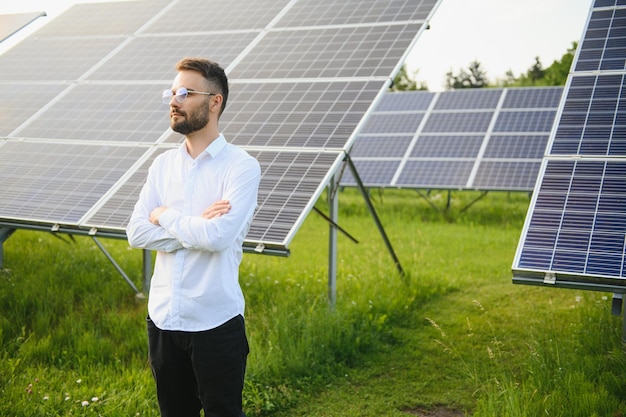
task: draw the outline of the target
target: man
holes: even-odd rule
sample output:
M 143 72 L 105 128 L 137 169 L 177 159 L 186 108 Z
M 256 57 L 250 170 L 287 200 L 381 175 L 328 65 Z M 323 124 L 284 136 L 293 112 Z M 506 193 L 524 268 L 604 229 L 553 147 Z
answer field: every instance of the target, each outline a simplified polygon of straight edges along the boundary
M 157 157 L 150 168 L 147 179 L 127 227 L 128 242 L 133 247 L 158 251 L 150 287 L 147 320 L 150 362 L 156 383 L 159 406 L 163 417 L 198 417 L 202 408 L 206 417 L 236 417 L 245 416 L 242 410 L 242 394 L 248 347 L 244 323 L 244 298 L 238 282 L 238 270 L 242 257 L 242 245 L 249 228 L 257 202 L 260 169 L 258 161 L 239 148 L 228 143 L 218 129 L 218 120 L 226 105 L 229 90 L 227 76 L 218 64 L 202 58 L 185 58 L 176 65 L 177 72 L 171 90 L 164 90 L 163 99 L 169 104 L 171 129 L 186 136 L 184 142 L 178 149 L 167 151 Z

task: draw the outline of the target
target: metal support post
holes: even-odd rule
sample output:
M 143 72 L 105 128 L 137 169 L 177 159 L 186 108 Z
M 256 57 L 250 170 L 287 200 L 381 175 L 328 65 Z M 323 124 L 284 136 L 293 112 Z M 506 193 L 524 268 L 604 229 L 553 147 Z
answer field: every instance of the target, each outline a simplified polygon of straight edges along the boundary
M 2 227 L 1 229 L 0 227 L 0 268 L 3 268 L 4 253 L 3 246 L 5 241 L 14 233 L 16 229 L 6 227 Z
M 613 293 L 611 307 L 611 311 L 612 315 L 617 316 L 622 314 L 623 306 L 623 295 L 620 293 Z
M 337 263 L 337 229 L 333 224 L 337 224 L 338 216 L 338 198 L 336 193 L 338 186 L 338 180 L 336 176 L 333 176 L 328 187 L 329 217 L 330 221 L 329 230 L 329 253 L 328 276 L 328 297 L 330 306 L 333 307 L 336 305 L 336 285 Z
M 152 251 L 145 249 L 142 250 L 143 256 L 143 292 L 145 295 L 149 294 L 151 280 L 152 270 Z
M 622 342 L 625 343 L 626 343 L 626 309 L 624 305 L 625 301 L 626 302 L 623 298 L 622 303 Z
M 623 293 L 613 293 L 611 304 L 611 314 L 616 316 L 622 315 L 622 334 L 621 339 L 623 343 L 626 343 L 626 304 L 625 306 L 626 301 Z

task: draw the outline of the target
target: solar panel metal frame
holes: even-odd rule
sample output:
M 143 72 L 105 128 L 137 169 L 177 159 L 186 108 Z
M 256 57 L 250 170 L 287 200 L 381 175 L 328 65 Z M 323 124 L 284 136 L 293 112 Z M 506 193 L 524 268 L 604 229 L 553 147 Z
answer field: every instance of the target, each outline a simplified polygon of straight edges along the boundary
M 0 84 L 4 87 L 17 83 L 34 89 L 49 89 L 51 96 L 40 106 L 27 109 L 0 133 L 0 159 L 4 149 L 10 157 L 7 146 L 26 149 L 38 143 L 53 142 L 69 155 L 79 146 L 95 149 L 131 149 L 142 154 L 127 169 L 112 176 L 107 190 L 91 197 L 94 201 L 70 219 L 35 216 L 0 214 L 0 226 L 122 238 L 133 200 L 126 192 L 136 193 L 149 161 L 155 154 L 179 145 L 181 136 L 169 131 L 166 110 L 155 110 L 159 92 L 170 84 L 175 70 L 148 65 L 150 72 L 143 73 L 136 67 L 137 75 L 122 78 L 116 66 L 129 64 L 124 51 L 159 50 L 159 44 L 168 45 L 176 37 L 231 36 L 236 41 L 224 49 L 220 59 L 229 76 L 232 94 L 222 127 L 226 137 L 252 154 L 269 158 L 263 167 L 258 209 L 243 247 L 258 251 L 288 252 L 288 245 L 332 177 L 344 164 L 344 158 L 364 117 L 381 96 L 441 0 L 415 0 L 412 5 L 402 1 L 369 0 L 354 8 L 354 0 L 341 2 L 343 12 L 315 16 L 316 22 L 306 23 L 301 17 L 311 13 L 306 2 L 285 0 L 277 13 L 267 13 L 265 23 L 241 28 L 243 19 L 228 19 L 228 6 L 196 0 L 78 4 L 0 57 Z M 312 34 L 311 43 L 322 33 L 338 39 L 354 39 L 356 43 L 349 49 L 383 53 L 377 58 L 379 67 L 367 66 L 369 61 L 354 56 L 345 60 L 331 59 L 329 55 L 344 48 L 339 44 L 321 44 L 311 52 L 323 62 L 341 62 L 344 67 L 338 75 L 326 70 L 310 73 L 265 74 L 262 79 L 245 70 L 245 63 L 259 47 L 274 37 L 292 40 L 305 33 Z M 289 86 L 312 104 L 305 122 L 292 123 L 298 107 L 287 102 L 270 112 L 266 112 L 273 88 L 283 89 Z M 200 7 L 226 14 L 207 29 L 194 25 L 187 10 Z M 233 108 L 247 111 L 252 103 L 235 96 L 253 91 L 263 104 L 237 125 L 238 133 L 233 134 L 236 119 Z M 388 20 L 386 12 L 398 6 L 410 16 L 409 20 Z M 304 181 L 294 185 L 293 179 L 273 176 L 270 168 L 291 172 Z M 56 49 L 67 51 L 58 62 L 46 62 L 45 54 Z M 23 72 L 22 57 L 42 62 Z M 263 1 L 238 0 L 237 4 L 264 8 Z M 271 47 L 257 52 L 268 63 L 274 53 Z M 266 126 L 274 135 L 271 140 L 259 141 Z M 143 125 L 126 134 L 125 126 L 139 120 Z M 45 168 L 47 155 L 35 156 L 34 163 Z M 170 58 L 178 51 L 163 47 L 162 59 Z M 63 125 L 68 113 L 73 114 L 75 126 Z M 115 122 L 119 132 L 100 122 L 104 119 Z M 81 44 L 85 47 L 80 54 L 67 46 Z M 184 18 L 185 25 L 176 25 L 176 11 Z M 376 40 L 380 46 L 373 48 L 363 40 Z M 280 200 L 288 199 L 290 206 L 281 207 Z M 156 95 L 152 101 L 147 98 L 151 90 Z M 282 214 L 288 219 L 284 222 L 276 221 Z M 285 55 L 300 53 L 297 47 Z M 129 116 L 128 108 L 138 113 Z M 66 21 L 81 23 L 67 26 Z M 198 49 L 197 54 L 209 54 Z
M 30 12 L 28 13 L 0 14 L 0 42 L 3 42 L 38 19 L 38 18 L 46 16 L 46 12 Z
M 620 293 L 626 292 L 625 249 L 626 225 L 626 149 L 623 145 L 622 131 L 624 112 L 622 95 L 626 86 L 626 48 L 611 49 L 615 43 L 610 41 L 613 34 L 623 33 L 626 28 L 626 3 L 622 0 L 596 0 L 592 5 L 579 47 L 575 56 L 550 139 L 512 265 L 513 283 Z

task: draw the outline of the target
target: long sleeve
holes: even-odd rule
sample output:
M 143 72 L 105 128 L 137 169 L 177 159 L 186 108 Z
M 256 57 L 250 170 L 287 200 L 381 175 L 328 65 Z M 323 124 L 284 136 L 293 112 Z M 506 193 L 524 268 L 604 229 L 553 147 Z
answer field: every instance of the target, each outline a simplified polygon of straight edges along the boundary
M 168 236 L 174 236 L 183 248 L 216 252 L 222 251 L 232 246 L 235 240 L 239 239 L 238 245 L 241 246 L 244 238 L 257 205 L 258 188 L 260 180 L 260 168 L 258 162 L 252 157 L 231 166 L 225 176 L 223 193 L 220 198 L 229 201 L 232 208 L 226 215 L 208 220 L 198 216 L 185 215 L 171 207 L 160 216 L 160 224 Z
M 161 205 L 158 196 L 159 194 L 156 188 L 157 181 L 156 181 L 158 161 L 154 161 L 156 166 L 150 168 L 147 180 L 143 187 L 128 224 L 126 230 L 128 240 L 130 247 L 168 252 L 172 252 L 184 247 L 178 240 L 162 227 L 151 223 L 149 219 L 150 212 L 155 208 Z

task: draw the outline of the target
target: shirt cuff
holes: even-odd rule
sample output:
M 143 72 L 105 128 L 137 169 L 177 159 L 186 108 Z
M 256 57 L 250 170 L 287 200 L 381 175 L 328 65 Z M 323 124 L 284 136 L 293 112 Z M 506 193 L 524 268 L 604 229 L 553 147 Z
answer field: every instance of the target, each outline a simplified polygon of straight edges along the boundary
M 181 215 L 179 211 L 173 208 L 169 208 L 162 213 L 161 214 L 159 218 L 159 223 L 163 228 L 168 229 L 179 215 Z

